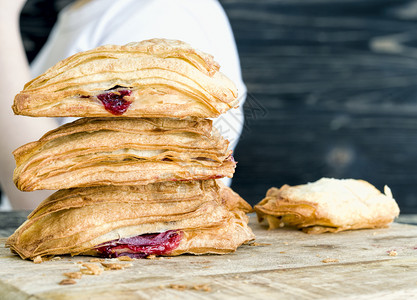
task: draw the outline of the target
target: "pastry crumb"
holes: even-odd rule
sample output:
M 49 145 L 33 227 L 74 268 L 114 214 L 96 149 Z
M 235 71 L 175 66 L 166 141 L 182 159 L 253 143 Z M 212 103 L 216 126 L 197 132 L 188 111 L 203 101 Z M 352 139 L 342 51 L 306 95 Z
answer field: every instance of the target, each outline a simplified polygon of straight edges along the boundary
M 106 268 L 106 270 L 121 270 L 132 266 L 132 264 L 127 264 L 113 263 L 109 263 L 101 262 L 102 266 Z
M 43 260 L 41 256 L 36 256 L 33 261 L 33 263 L 38 264 L 43 262 Z
M 391 256 L 397 256 L 397 254 L 398 254 L 396 250 L 392 250 L 388 252 L 388 255 Z
M 266 243 L 260 243 L 254 242 L 247 245 L 250 246 L 267 246 L 272 244 Z
M 133 258 L 132 258 L 128 256 L 121 256 L 117 258 L 119 261 L 133 261 Z
M 172 289 L 178 290 L 182 291 L 186 289 L 187 287 L 186 285 L 176 284 L 170 284 L 168 287 Z
M 196 285 L 192 286 L 192 289 L 199 291 L 209 292 L 211 291 L 211 287 L 207 284 L 202 284 L 200 285 Z
M 60 285 L 72 285 L 78 283 L 75 280 L 71 279 L 64 279 L 60 281 L 59 284 Z
M 57 261 L 63 259 L 59 256 L 56 256 L 51 259 L 53 261 Z
M 147 259 L 156 259 L 156 255 L 153 254 L 151 255 L 146 256 Z
M 212 289 L 210 285 L 206 284 L 194 285 L 190 286 L 181 284 L 171 284 L 167 286 L 169 288 L 181 291 L 188 290 L 194 290 L 199 291 L 210 292 Z
M 83 263 L 82 266 L 86 268 L 80 270 L 83 274 L 88 275 L 100 275 L 103 271 L 103 270 L 99 265 L 92 263 Z
M 64 273 L 62 274 L 70 279 L 80 279 L 82 276 L 82 272 L 80 271 L 78 272 L 72 272 Z
M 325 263 L 339 262 L 339 260 L 334 258 L 325 258 L 327 259 L 323 259 L 322 262 Z
M 88 261 L 90 262 L 100 262 L 104 261 L 104 259 L 98 258 L 93 258 Z

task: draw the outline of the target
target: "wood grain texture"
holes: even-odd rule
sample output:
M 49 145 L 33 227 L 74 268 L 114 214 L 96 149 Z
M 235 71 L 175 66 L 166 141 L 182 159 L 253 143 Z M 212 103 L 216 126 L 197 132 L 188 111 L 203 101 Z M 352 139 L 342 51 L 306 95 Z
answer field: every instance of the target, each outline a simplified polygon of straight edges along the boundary
M 416 256 L 417 238 L 417 226 L 394 224 L 389 229 L 350 231 L 335 234 L 310 235 L 291 229 L 281 229 L 270 231 L 258 224 L 253 215 L 251 225 L 257 237 L 257 246 L 243 245 L 237 252 L 227 255 L 192 256 L 188 255 L 159 260 L 138 260 L 131 262 L 133 266 L 125 270 L 105 271 L 99 276 L 85 275 L 73 285 L 65 286 L 57 284 L 66 277 L 62 273 L 78 271 L 81 265 L 76 262 L 88 262 L 90 257 L 64 257 L 60 260 L 53 260 L 38 264 L 22 260 L 4 248 L 4 238 L 0 244 L 0 299 L 196 299 L 282 299 L 320 299 L 327 298 L 350 299 L 403 299 L 412 298 L 417 292 L 417 260 Z M 398 256 L 388 256 L 390 250 L 397 250 Z M 325 259 L 332 259 L 337 261 L 325 263 Z
M 417 29 L 417 1 L 383 0 L 350 0 L 340 1 L 312 0 L 307 1 L 237 0 L 221 0 L 230 19 L 239 49 L 244 79 L 248 87 L 249 95 L 245 108 L 246 125 L 235 155 L 238 165 L 232 186 L 247 200 L 253 204 L 261 200 L 270 186 L 293 185 L 314 181 L 322 177 L 351 178 L 365 179 L 381 190 L 385 184 L 390 186 L 404 214 L 417 212 L 416 172 L 417 156 L 417 87 L 417 54 L 415 38 Z

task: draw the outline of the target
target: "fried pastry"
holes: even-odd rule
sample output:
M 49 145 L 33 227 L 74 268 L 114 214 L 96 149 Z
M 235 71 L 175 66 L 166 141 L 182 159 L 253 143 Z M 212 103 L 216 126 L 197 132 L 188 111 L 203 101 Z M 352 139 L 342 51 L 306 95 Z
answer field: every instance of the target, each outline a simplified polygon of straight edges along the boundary
M 67 254 L 76 255 L 92 255 L 106 257 L 128 256 L 137 258 L 149 255 L 178 255 L 184 253 L 200 254 L 209 253 L 216 253 L 220 254 L 235 251 L 238 246 L 253 239 L 254 235 L 247 225 L 248 220 L 244 213 L 227 209 L 220 198 L 219 188 L 214 179 L 205 181 L 175 182 L 156 183 L 142 186 L 105 186 L 85 188 L 77 188 L 58 191 L 45 200 L 28 216 L 28 220 L 19 227 L 13 235 L 9 237 L 6 244 L 24 259 L 33 259 L 38 256 Z
M 217 183 L 220 189 L 220 197 L 228 209 L 231 210 L 241 211 L 245 213 L 249 213 L 253 212 L 252 206 L 248 203 L 238 194 L 229 187 L 224 184 L 221 180 L 216 180 Z
M 77 117 L 103 117 L 114 116 L 141 117 L 173 117 L 184 118 L 190 116 L 206 118 L 218 116 L 238 104 L 236 88 L 232 81 L 219 71 L 219 66 L 212 56 L 194 49 L 182 41 L 162 39 L 153 39 L 121 46 L 111 45 L 102 46 L 88 51 L 78 53 L 60 62 L 38 77 L 27 83 L 24 88 L 16 97 L 12 108 L 15 114 L 31 116 L 60 117 L 68 116 Z
M 399 208 L 391 193 L 390 189 L 386 186 L 383 194 L 371 184 L 363 180 L 323 178 L 315 182 L 303 185 L 293 186 L 284 185 L 279 189 L 274 187 L 268 190 L 265 198 L 254 207 L 260 222 L 266 219 L 271 229 L 285 225 L 295 226 L 308 233 L 336 232 L 355 229 L 385 227 L 399 215 Z
M 140 185 L 154 182 L 169 181 L 201 180 L 225 177 L 232 177 L 236 164 L 228 147 L 228 141 L 222 138 L 212 125 L 212 121 L 203 119 L 135 118 L 84 118 L 62 126 L 44 135 L 40 140 L 24 145 L 13 152 L 17 166 L 14 173 L 14 182 L 19 189 L 26 191 L 49 189 L 53 190 L 80 187 L 104 185 Z

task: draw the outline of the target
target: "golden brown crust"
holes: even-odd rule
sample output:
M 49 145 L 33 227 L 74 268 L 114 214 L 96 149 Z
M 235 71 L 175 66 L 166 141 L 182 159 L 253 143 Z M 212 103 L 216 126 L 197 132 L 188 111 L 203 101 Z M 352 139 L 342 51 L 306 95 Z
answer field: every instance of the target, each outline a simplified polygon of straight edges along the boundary
M 231 152 L 228 148 L 228 142 L 212 129 L 211 120 L 191 119 L 182 120 L 162 118 L 85 118 L 62 126 L 46 134 L 38 141 L 27 144 L 14 151 L 16 166 L 14 177 L 15 184 L 20 189 L 26 191 L 105 185 L 140 185 L 155 182 L 185 180 L 200 180 L 232 176 L 236 163 L 230 158 Z
M 260 222 L 266 219 L 271 229 L 284 225 L 284 224 L 300 228 L 309 233 L 338 232 L 344 230 L 385 227 L 399 214 L 399 209 L 387 186 L 385 195 L 379 192 L 374 186 L 363 180 L 346 179 L 342 180 L 323 178 L 318 181 L 304 185 L 294 186 L 283 185 L 280 189 L 274 188 L 269 189 L 265 198 L 254 207 Z
M 220 254 L 229 253 L 235 251 L 237 247 L 243 244 L 255 239 L 255 237 L 251 230 L 247 225 L 248 219 L 244 214 L 237 212 L 232 212 L 227 222 L 223 223 L 219 226 L 208 228 L 188 230 L 184 230 L 184 235 L 179 246 L 174 251 L 169 254 L 170 256 L 179 255 L 184 253 L 197 254 L 197 255 L 210 253 L 215 254 Z
M 221 180 L 216 180 L 217 183 L 220 189 L 220 192 L 221 198 L 224 204 L 229 210 L 233 211 L 237 210 L 246 213 L 254 212 L 252 206 L 248 203 L 237 193 L 232 189 L 224 184 Z
M 89 253 L 98 245 L 115 239 L 134 236 L 147 233 L 154 233 L 169 230 L 182 230 L 185 237 L 176 252 L 171 255 L 176 255 L 187 252 L 199 254 L 204 253 L 223 253 L 235 250 L 239 245 L 254 238 L 253 234 L 247 226 L 247 219 L 240 212 L 231 212 L 222 205 L 219 196 L 219 188 L 214 180 L 194 181 L 182 183 L 174 182 L 157 183 L 144 186 L 124 186 L 120 187 L 108 186 L 62 190 L 55 193 L 42 203 L 38 207 L 7 241 L 7 245 L 24 259 L 50 255 Z
M 61 116 L 88 117 L 116 116 L 106 110 L 96 96 L 118 86 L 128 88 L 133 93 L 125 99 L 133 103 L 122 116 L 133 117 L 175 117 L 184 118 L 189 116 L 202 117 L 216 117 L 237 105 L 237 90 L 233 83 L 219 71 L 219 65 L 214 61 L 212 56 L 191 48 L 188 44 L 179 41 L 162 39 L 153 39 L 121 46 L 111 45 L 102 46 L 85 52 L 78 53 L 60 62 L 38 77 L 27 83 L 24 88 L 16 97 L 12 108 L 15 114 L 32 116 L 63 117 Z

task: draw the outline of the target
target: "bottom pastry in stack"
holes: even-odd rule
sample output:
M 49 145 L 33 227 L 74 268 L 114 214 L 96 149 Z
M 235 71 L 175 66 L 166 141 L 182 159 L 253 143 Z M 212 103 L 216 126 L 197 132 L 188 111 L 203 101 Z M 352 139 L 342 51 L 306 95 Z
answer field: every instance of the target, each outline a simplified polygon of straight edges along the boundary
M 104 186 L 61 190 L 53 194 L 43 202 L 30 214 L 27 219 L 7 241 L 6 245 L 24 259 L 64 254 L 109 257 L 127 256 L 135 258 L 141 258 L 153 255 L 176 256 L 184 253 L 199 254 L 211 253 L 220 254 L 235 251 L 238 246 L 255 239 L 251 229 L 247 226 L 248 218 L 244 213 L 251 210 L 251 206 L 231 190 L 215 180 L 155 183 L 139 186 Z

